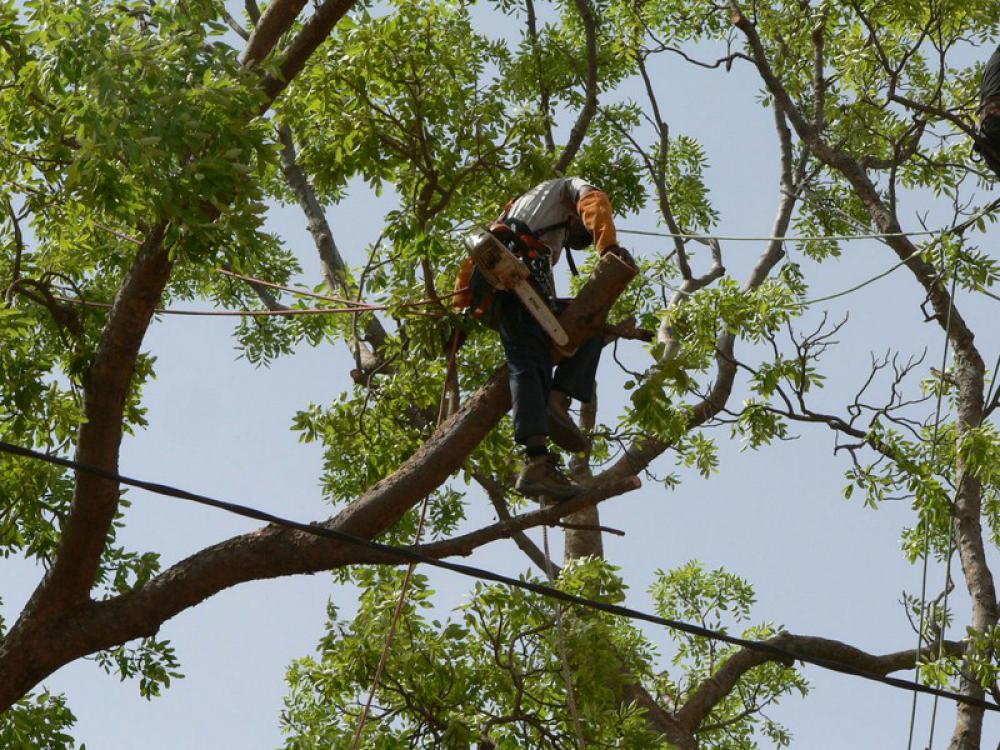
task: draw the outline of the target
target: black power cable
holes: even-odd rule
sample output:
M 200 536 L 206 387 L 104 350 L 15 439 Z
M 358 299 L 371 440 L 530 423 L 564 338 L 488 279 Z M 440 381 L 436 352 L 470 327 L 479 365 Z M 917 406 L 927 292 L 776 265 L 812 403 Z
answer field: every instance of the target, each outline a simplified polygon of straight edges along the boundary
M 46 454 L 0 440 L 0 451 L 79 471 L 161 495 L 190 501 L 242 516 L 373 550 L 406 561 L 418 562 L 479 580 L 486 580 L 529 591 L 548 598 L 630 619 L 651 623 L 693 635 L 727 643 L 776 657 L 782 661 L 799 661 L 830 670 L 907 690 L 915 691 L 1000 713 L 1000 705 L 988 701 L 910 681 L 869 672 L 838 662 L 817 657 L 805 656 L 768 643 L 741 638 L 688 623 L 664 618 L 631 608 L 576 596 L 551 587 L 507 576 L 484 569 L 437 559 L 407 548 L 380 543 L 337 530 L 287 519 L 250 507 L 215 499 L 170 486 L 127 477 L 100 467 Z

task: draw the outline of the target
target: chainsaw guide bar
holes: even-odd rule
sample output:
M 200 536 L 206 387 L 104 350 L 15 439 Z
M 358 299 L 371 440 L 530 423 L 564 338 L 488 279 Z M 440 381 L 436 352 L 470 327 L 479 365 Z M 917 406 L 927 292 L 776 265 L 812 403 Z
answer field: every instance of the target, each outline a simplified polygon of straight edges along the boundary
M 490 233 L 486 231 L 478 231 L 466 238 L 466 245 L 471 257 L 490 285 L 497 289 L 511 291 L 516 295 L 527 310 L 560 349 L 565 349 L 569 341 L 567 334 L 553 312 L 530 282 L 530 272 L 526 264 L 513 254 Z

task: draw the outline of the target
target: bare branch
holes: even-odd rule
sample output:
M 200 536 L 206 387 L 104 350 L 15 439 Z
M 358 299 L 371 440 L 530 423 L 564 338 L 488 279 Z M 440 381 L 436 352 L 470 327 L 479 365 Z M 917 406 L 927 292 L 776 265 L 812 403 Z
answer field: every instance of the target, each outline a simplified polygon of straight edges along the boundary
M 564 174 L 575 157 L 582 144 L 591 121 L 597 109 L 598 67 L 596 21 L 590 0 L 574 0 L 584 29 L 586 43 L 587 61 L 585 88 L 585 102 L 570 133 L 569 139 L 553 170 L 557 174 Z
M 885 675 L 899 670 L 913 669 L 919 655 L 914 650 L 902 651 L 879 656 L 870 654 L 839 641 L 817 637 L 783 633 L 766 641 L 766 643 L 806 657 L 823 659 L 877 675 Z M 711 678 L 703 682 L 676 714 L 677 722 L 688 731 L 694 732 L 717 705 L 729 694 L 748 671 L 767 662 L 776 661 L 777 657 L 748 649 L 741 649 L 727 659 L 713 674 Z M 951 656 L 961 655 L 965 647 L 963 642 L 946 641 L 941 644 L 943 654 Z M 937 658 L 937 644 L 930 644 L 920 651 L 919 660 Z

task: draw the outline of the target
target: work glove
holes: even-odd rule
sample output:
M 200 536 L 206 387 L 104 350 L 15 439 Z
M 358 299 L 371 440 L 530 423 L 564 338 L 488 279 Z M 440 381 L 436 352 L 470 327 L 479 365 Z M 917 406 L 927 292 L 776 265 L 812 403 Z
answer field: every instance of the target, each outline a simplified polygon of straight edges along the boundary
M 638 269 L 638 266 L 635 260 L 628 250 L 618 245 L 613 245 L 603 250 L 602 257 L 607 254 L 611 254 L 614 255 L 631 268 Z

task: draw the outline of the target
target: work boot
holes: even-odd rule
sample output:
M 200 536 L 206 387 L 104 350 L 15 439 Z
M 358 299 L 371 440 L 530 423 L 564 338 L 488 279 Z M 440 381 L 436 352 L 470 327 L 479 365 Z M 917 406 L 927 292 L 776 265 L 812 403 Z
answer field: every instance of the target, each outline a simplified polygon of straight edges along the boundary
M 549 437 L 556 445 L 565 450 L 574 453 L 586 452 L 590 446 L 590 441 L 573 421 L 568 411 L 570 397 L 553 390 L 549 399 L 547 410 Z
M 529 458 L 526 466 L 518 478 L 515 487 L 523 495 L 537 499 L 546 497 L 559 501 L 568 499 L 584 491 L 584 487 L 576 483 L 563 473 L 558 466 L 558 458 L 548 453 L 542 455 Z

